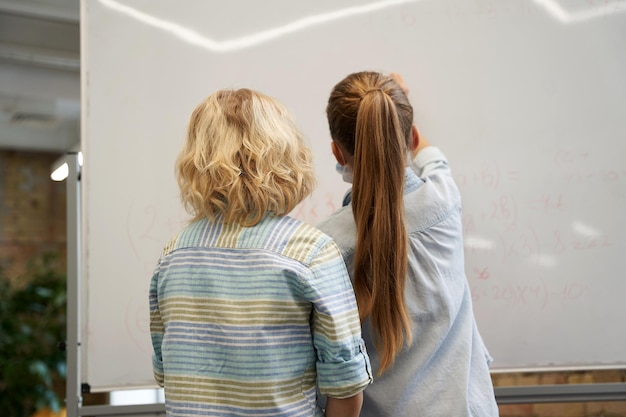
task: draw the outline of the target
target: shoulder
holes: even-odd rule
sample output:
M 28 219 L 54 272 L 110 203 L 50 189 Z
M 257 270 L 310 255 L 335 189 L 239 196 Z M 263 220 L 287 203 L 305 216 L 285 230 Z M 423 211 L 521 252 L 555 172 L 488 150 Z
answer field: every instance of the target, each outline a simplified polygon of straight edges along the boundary
M 317 225 L 320 230 L 331 237 L 335 242 L 344 256 L 352 252 L 356 243 L 356 226 L 352 210 L 352 206 L 348 205 L 337 210 L 326 219 Z
M 170 239 L 170 240 L 165 246 L 162 251 L 161 256 L 166 256 L 172 252 L 175 248 L 180 234 L 179 234 Z
M 282 255 L 297 261 L 305 265 L 310 265 L 318 257 L 329 248 L 333 249 L 335 245 L 331 237 L 318 228 L 302 221 L 288 216 L 283 216 L 271 219 L 273 234 L 271 241 L 272 250 L 282 253 Z
M 266 253 L 262 256 L 277 256 L 281 258 L 281 262 L 296 263 L 305 268 L 310 268 L 312 264 L 319 262 L 321 257 L 325 262 L 330 261 L 334 258 L 340 258 L 340 253 L 331 237 L 314 226 L 289 216 L 279 216 L 269 215 L 256 225 L 249 227 L 243 227 L 236 224 L 225 224 L 204 219 L 190 224 L 183 229 L 166 244 L 161 255 L 161 260 L 167 259 L 171 260 L 178 256 L 185 256 L 192 251 L 199 250 L 204 253 L 208 250 L 219 250 L 234 256 L 246 256 L 245 253 Z
M 164 257 L 179 249 L 184 247 L 195 246 L 199 243 L 195 242 L 201 234 L 202 236 L 202 230 L 206 229 L 209 225 L 208 219 L 203 219 L 190 223 L 180 230 L 176 235 L 172 237 L 164 247 L 160 256 Z

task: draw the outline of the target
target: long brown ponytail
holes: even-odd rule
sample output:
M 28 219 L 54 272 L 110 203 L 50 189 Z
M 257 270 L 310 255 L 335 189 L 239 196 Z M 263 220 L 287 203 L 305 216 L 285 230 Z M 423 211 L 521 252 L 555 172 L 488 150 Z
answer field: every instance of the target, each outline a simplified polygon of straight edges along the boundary
M 354 176 L 352 194 L 352 207 L 357 229 L 357 241 L 354 264 L 354 288 L 362 321 L 370 317 L 376 336 L 376 345 L 380 359 L 379 375 L 391 366 L 396 356 L 403 348 L 405 340 L 411 341 L 411 322 L 405 303 L 404 292 L 407 269 L 407 256 L 408 244 L 404 213 L 403 194 L 404 174 L 413 118 L 413 110 L 404 92 L 391 78 L 372 72 L 353 73 L 335 86 L 328 102 L 327 111 L 331 135 L 353 158 L 352 167 Z

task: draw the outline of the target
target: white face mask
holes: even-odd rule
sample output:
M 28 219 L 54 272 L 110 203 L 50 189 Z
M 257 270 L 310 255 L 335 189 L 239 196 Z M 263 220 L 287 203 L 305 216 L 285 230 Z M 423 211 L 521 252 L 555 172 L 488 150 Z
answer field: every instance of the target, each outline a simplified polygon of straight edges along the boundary
M 342 177 L 342 178 L 344 182 L 352 184 L 353 180 L 353 174 L 351 170 L 348 166 L 347 164 L 343 165 L 343 166 L 338 163 L 336 165 L 336 171 L 343 176 Z

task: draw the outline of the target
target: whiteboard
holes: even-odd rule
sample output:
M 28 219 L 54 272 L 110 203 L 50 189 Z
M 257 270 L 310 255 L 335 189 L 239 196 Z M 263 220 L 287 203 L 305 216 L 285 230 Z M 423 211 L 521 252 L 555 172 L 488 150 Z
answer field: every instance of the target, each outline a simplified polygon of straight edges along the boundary
M 193 108 L 216 89 L 250 87 L 278 98 L 292 111 L 314 150 L 319 189 L 293 212 L 296 217 L 315 224 L 337 208 L 347 187 L 336 172 L 324 111 L 330 88 L 348 73 L 363 70 L 402 72 L 410 88 L 419 131 L 447 154 L 462 194 L 467 273 L 480 330 L 494 359 L 493 371 L 617 368 L 626 367 L 626 325 L 624 257 L 626 246 L 626 1 L 601 0 L 433 0 L 393 1 L 327 0 L 306 3 L 287 0 L 208 2 L 204 0 L 95 0 L 82 2 L 83 84 L 83 285 L 86 290 L 83 341 L 83 381 L 96 390 L 153 386 L 147 296 L 150 277 L 162 247 L 186 220 L 174 178 L 174 160 L 184 138 L 187 120 Z

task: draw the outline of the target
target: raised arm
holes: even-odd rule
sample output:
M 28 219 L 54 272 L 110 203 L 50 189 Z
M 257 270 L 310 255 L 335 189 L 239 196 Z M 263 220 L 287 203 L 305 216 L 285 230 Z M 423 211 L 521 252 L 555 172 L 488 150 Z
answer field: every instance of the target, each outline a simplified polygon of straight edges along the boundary
M 413 125 L 412 131 L 413 139 L 413 143 L 417 145 L 412 149 L 412 158 L 414 159 L 419 152 L 430 145 L 427 139 L 420 134 L 415 125 Z M 409 95 L 409 89 L 403 77 L 398 73 L 391 72 L 390 76 L 402 89 L 407 96 Z

